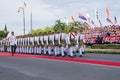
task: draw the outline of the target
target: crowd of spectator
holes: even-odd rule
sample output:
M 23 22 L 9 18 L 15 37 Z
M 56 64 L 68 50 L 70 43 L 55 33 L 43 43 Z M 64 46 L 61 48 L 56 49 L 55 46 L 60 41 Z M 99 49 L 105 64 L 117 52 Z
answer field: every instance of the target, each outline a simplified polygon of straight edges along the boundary
M 106 26 L 102 28 L 98 28 L 87 30 L 85 33 L 84 31 L 85 37 L 85 43 L 88 44 L 120 44 L 120 26 L 116 25 L 112 25 L 110 26 Z

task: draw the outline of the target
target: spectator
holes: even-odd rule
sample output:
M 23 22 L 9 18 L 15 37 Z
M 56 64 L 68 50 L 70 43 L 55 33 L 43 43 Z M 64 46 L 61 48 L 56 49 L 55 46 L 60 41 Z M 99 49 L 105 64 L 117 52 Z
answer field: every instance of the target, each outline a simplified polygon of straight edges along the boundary
M 100 44 L 100 39 L 99 34 L 96 38 L 96 43 L 99 44 Z

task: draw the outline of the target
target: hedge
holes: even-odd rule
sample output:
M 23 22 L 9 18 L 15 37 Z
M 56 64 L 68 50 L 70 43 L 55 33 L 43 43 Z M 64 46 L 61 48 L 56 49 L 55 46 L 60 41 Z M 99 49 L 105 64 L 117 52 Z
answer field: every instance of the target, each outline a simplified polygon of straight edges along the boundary
M 120 44 L 93 44 L 92 46 L 91 44 L 91 49 L 120 49 Z

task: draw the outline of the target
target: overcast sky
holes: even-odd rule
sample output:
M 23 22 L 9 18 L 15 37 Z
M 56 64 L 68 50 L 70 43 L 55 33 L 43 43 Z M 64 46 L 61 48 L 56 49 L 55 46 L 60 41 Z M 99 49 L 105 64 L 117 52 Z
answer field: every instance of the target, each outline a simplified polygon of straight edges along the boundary
M 23 2 L 25 2 L 27 6 L 25 9 L 26 28 L 26 33 L 30 32 L 30 20 L 31 4 L 32 1 L 33 22 L 33 29 L 44 28 L 46 26 L 51 26 L 55 24 L 55 20 L 57 19 L 61 19 L 62 22 L 66 22 L 65 21 L 64 17 L 65 19 L 66 15 L 69 20 L 69 23 L 71 20 L 71 16 L 74 16 L 75 20 L 81 21 L 82 20 L 78 18 L 78 13 L 80 12 L 85 16 L 87 15 L 84 13 L 88 12 L 89 13 L 92 20 L 99 26 L 95 14 L 95 9 L 98 9 L 99 15 L 100 18 L 103 25 L 109 25 L 109 23 L 106 23 L 105 18 L 106 18 L 105 9 L 107 6 L 110 12 L 110 18 L 113 22 L 114 20 L 114 16 L 116 16 L 118 20 L 118 25 L 120 22 L 120 1 L 118 0 L 0 0 L 0 30 L 2 30 L 3 29 L 5 24 L 6 24 L 9 31 L 14 31 L 16 34 L 17 35 L 23 34 L 23 17 L 22 13 L 19 13 L 17 12 L 19 7 L 23 6 Z

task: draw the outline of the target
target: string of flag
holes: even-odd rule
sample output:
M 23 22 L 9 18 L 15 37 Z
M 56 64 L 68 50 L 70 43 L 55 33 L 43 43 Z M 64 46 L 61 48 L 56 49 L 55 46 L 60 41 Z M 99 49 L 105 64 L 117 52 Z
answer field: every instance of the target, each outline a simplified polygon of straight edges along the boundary
M 84 22 L 88 24 L 86 24 L 84 25 L 90 26 L 90 24 L 94 26 L 95 27 L 97 27 L 96 23 L 92 20 L 89 13 L 87 11 L 86 14 L 86 18 L 80 11 L 78 14 L 78 18 Z M 106 18 L 106 22 L 112 24 L 117 24 L 118 20 L 117 22 L 117 19 L 115 15 L 113 20 L 115 22 L 112 22 L 112 20 L 110 18 L 110 12 L 107 6 L 105 9 Z M 99 16 L 99 12 L 98 9 L 95 9 L 95 14 L 96 18 L 99 23 L 100 27 L 103 27 L 103 25 L 101 21 Z M 18 8 L 18 12 L 23 12 L 26 7 L 27 7 L 27 4 L 24 2 L 22 7 L 20 7 Z M 75 21 L 75 20 L 74 16 L 71 16 L 71 23 L 74 23 Z M 69 22 L 67 17 L 65 17 L 65 21 L 66 25 L 69 25 Z

